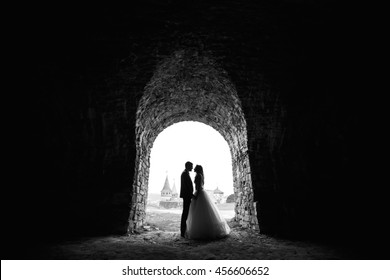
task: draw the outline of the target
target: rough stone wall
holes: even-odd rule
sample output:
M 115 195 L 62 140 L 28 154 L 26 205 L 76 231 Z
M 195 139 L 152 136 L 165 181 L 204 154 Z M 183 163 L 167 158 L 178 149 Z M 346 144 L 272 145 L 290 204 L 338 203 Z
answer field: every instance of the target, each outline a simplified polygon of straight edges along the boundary
M 225 71 L 219 67 L 209 54 L 202 54 L 197 50 L 186 49 L 175 52 L 172 56 L 165 59 L 158 65 L 151 80 L 147 85 L 138 106 L 136 128 L 136 144 L 137 148 L 136 169 L 133 187 L 133 202 L 129 220 L 131 231 L 143 224 L 145 217 L 145 207 L 148 186 L 145 178 L 149 178 L 149 156 L 154 140 L 168 126 L 181 121 L 199 121 L 211 126 L 221 133 L 229 145 L 232 156 L 234 181 L 234 191 L 237 195 L 236 208 L 236 218 L 244 227 L 255 227 L 257 223 L 253 205 L 253 199 L 247 145 L 246 123 L 236 91 L 227 76 Z
M 147 188 L 150 148 L 156 135 L 169 125 L 182 120 L 196 120 L 211 125 L 223 135 L 229 144 L 232 153 L 237 218 L 254 226 L 253 217 L 257 215 L 260 232 L 296 234 L 300 236 L 326 235 L 332 239 L 339 233 L 351 233 L 359 224 L 360 194 L 352 186 L 357 184 L 353 170 L 359 170 L 357 152 L 360 146 L 355 140 L 357 106 L 351 105 L 353 94 L 343 83 L 345 62 L 344 32 L 336 7 L 299 2 L 258 3 L 254 1 L 200 1 L 182 4 L 171 1 L 146 1 L 134 6 L 133 12 L 126 9 L 80 12 L 72 10 L 62 14 L 53 13 L 25 26 L 30 32 L 25 41 L 30 42 L 29 57 L 25 62 L 31 81 L 26 99 L 28 116 L 23 119 L 22 146 L 26 151 L 22 156 L 29 182 L 24 189 L 23 209 L 36 219 L 25 219 L 25 211 L 20 211 L 17 221 L 24 221 L 27 228 L 34 228 L 64 236 L 104 232 L 126 232 L 129 215 L 131 221 L 142 221 Z M 196 113 L 189 114 L 175 106 L 183 96 L 188 96 Z M 181 67 L 189 71 L 175 71 Z M 190 99 L 201 94 L 201 99 Z M 227 113 L 243 110 L 237 114 Z M 158 106 L 151 105 L 159 100 Z

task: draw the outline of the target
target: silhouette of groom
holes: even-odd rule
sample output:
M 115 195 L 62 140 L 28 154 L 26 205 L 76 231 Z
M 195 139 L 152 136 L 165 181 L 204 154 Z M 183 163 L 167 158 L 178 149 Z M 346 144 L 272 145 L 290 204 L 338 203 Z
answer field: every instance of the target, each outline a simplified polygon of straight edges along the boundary
M 181 218 L 181 236 L 185 238 L 186 226 L 186 221 L 188 216 L 191 200 L 193 196 L 193 184 L 190 176 L 189 173 L 193 168 L 193 164 L 189 161 L 185 163 L 185 170 L 181 173 L 181 179 L 180 198 L 183 198 L 183 210 Z

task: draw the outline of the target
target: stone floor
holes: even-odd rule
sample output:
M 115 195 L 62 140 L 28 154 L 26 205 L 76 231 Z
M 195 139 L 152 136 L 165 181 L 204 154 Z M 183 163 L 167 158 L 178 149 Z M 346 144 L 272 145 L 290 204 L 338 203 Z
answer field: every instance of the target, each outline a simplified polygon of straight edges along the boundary
M 71 259 L 80 260 L 84 259 L 93 260 L 117 259 L 121 260 L 132 259 L 164 259 L 168 260 L 177 259 L 234 259 L 299 260 L 319 260 L 352 259 L 356 258 L 351 253 L 341 249 L 308 242 L 287 240 L 267 236 L 251 230 L 245 230 L 234 224 L 230 224 L 232 230 L 230 235 L 226 238 L 210 242 L 189 240 L 181 238 L 179 232 L 165 231 L 148 226 L 140 232 L 127 236 L 111 236 L 87 238 L 74 241 L 66 241 L 38 249 L 34 255 L 39 259 Z

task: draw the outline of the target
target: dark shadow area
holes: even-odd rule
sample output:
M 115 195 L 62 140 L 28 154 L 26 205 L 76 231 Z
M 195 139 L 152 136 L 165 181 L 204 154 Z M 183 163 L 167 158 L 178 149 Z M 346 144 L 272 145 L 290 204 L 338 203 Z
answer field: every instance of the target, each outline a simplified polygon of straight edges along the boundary
M 388 254 L 387 204 L 384 184 L 378 181 L 377 169 L 378 161 L 371 160 L 376 132 L 367 119 L 373 109 L 366 104 L 369 93 L 362 88 L 358 78 L 362 68 L 358 57 L 366 53 L 359 48 L 361 24 L 357 15 L 344 5 L 331 1 L 188 1 L 168 1 L 135 1 L 131 9 L 100 7 L 25 7 L 18 18 L 17 67 L 22 69 L 18 84 L 21 88 L 7 105 L 12 129 L 9 133 L 13 148 L 4 147 L 12 153 L 10 180 L 2 195 L 5 220 L 2 259 L 33 259 L 43 255 L 44 244 L 59 244 L 65 240 L 76 240 L 91 236 L 125 236 L 131 207 L 137 154 L 136 147 L 136 112 L 146 86 L 151 80 L 159 64 L 180 50 L 189 50 L 197 59 L 206 53 L 211 54 L 220 68 L 225 70 L 239 97 L 247 126 L 248 150 L 254 199 L 257 203 L 257 216 L 260 229 L 259 235 L 311 241 L 347 249 L 356 259 L 386 259 Z M 183 74 L 182 81 L 192 81 L 197 78 Z M 270 253 L 262 257 L 276 257 Z

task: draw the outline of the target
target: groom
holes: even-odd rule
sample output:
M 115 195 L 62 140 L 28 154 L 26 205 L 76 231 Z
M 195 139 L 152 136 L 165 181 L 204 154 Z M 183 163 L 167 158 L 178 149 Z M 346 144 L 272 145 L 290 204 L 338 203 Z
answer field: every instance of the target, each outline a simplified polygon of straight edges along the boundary
M 190 162 L 186 162 L 185 165 L 185 170 L 182 172 L 181 177 L 181 181 L 180 198 L 183 198 L 183 210 L 181 218 L 181 236 L 185 238 L 186 226 L 186 221 L 188 216 L 191 200 L 193 196 L 193 186 L 191 178 L 189 174 L 189 173 L 193 168 L 193 164 Z

